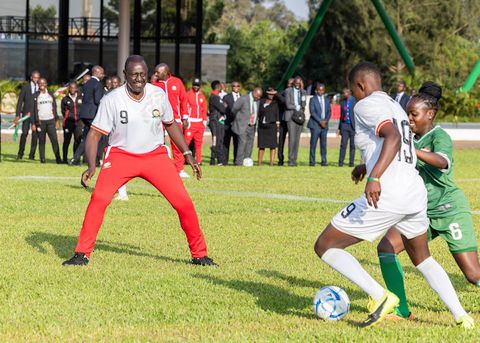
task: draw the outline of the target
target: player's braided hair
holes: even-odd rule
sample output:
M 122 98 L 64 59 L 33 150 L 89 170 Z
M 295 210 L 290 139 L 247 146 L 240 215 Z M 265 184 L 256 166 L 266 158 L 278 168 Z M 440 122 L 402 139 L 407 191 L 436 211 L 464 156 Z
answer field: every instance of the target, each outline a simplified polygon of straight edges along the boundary
M 439 101 L 442 96 L 442 87 L 432 81 L 428 81 L 423 83 L 419 90 L 417 94 L 413 95 L 410 101 L 421 101 L 427 108 L 432 110 L 436 113 L 439 108 Z

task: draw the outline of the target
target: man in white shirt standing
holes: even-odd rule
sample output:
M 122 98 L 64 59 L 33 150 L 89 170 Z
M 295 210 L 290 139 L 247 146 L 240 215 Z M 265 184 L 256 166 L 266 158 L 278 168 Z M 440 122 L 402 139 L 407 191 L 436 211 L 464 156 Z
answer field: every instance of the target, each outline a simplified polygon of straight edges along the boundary
M 169 157 L 167 148 L 164 144 L 164 127 L 173 141 L 185 157 L 186 162 L 190 164 L 197 179 L 201 179 L 201 169 L 186 144 L 179 126 L 175 122 L 172 110 L 165 92 L 160 88 L 147 83 L 148 70 L 144 57 L 137 55 L 133 55 L 126 59 L 124 72 L 126 84 L 114 90 L 102 99 L 97 114 L 92 123 L 86 142 L 86 154 L 89 168 L 82 174 L 81 184 L 88 188 L 88 183 L 95 174 L 98 142 L 103 135 L 109 135 L 109 146 L 88 207 L 78 241 L 74 256 L 62 265 L 87 265 L 107 207 L 110 203 L 117 189 L 133 178 L 140 177 L 154 185 L 166 198 L 177 212 L 181 226 L 186 235 L 192 258 L 192 264 L 203 265 L 216 265 L 207 255 L 207 249 L 204 237 L 200 228 L 196 210 L 174 165 Z
M 358 102 L 354 110 L 356 125 L 355 143 L 362 155 L 363 164 L 356 167 L 352 173 L 352 179 L 357 183 L 367 176 L 367 182 L 363 194 L 335 215 L 315 243 L 315 251 L 322 260 L 334 269 L 342 274 L 368 294 L 372 300 L 368 306 L 370 314 L 361 326 L 366 327 L 375 325 L 386 317 L 399 303 L 398 297 L 383 287 L 366 272 L 355 257 L 344 249 L 365 240 L 372 241 L 393 226 L 401 234 L 409 256 L 415 266 L 449 309 L 458 324 L 465 328 L 474 328 L 473 320 L 462 307 L 448 276 L 441 266 L 429 255 L 427 232 L 429 221 L 426 214 L 427 202 L 427 192 L 422 179 L 415 168 L 417 159 L 408 117 L 401 107 L 382 90 L 381 78 L 378 66 L 369 62 L 361 62 L 351 70 L 349 76 L 350 88 Z

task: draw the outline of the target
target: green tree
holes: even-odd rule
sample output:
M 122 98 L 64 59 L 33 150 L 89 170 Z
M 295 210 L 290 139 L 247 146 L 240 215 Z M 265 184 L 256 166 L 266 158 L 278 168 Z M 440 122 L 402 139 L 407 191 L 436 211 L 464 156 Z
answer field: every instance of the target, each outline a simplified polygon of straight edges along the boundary
M 40 5 L 38 5 L 30 9 L 30 13 L 31 27 L 32 27 L 31 31 L 44 32 L 50 32 L 54 33 L 56 28 L 56 9 L 54 5 L 45 8 Z

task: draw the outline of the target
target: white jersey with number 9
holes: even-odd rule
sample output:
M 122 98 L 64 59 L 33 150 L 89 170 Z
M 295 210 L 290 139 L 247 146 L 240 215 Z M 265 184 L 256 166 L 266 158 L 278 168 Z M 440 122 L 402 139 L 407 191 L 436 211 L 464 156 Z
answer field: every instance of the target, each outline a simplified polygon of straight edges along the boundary
M 406 214 L 416 213 L 425 209 L 427 204 L 427 193 L 423 181 L 415 167 L 417 159 L 408 117 L 400 105 L 384 92 L 376 91 L 356 104 L 354 109 L 355 119 L 355 145 L 360 151 L 366 166 L 368 176 L 377 162 L 385 139 L 378 135 L 382 127 L 389 123 L 393 123 L 401 135 L 401 146 L 399 152 L 380 178 L 381 190 L 380 200 L 378 204 L 379 208 L 393 213 Z

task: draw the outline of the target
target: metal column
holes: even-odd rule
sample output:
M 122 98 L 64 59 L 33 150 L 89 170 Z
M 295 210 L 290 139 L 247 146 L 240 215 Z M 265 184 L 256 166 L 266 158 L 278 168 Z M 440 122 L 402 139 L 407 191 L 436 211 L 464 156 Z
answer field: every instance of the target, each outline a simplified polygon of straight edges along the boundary
M 29 27 L 30 11 L 29 13 L 30 1 L 26 0 L 25 24 L 25 76 L 25 80 L 29 80 L 30 75 L 29 70 L 29 31 Z
M 57 53 L 58 59 L 57 63 L 58 63 L 57 81 L 62 83 L 68 80 L 68 54 L 69 50 L 68 43 L 69 35 L 68 31 L 69 5 L 69 0 L 59 0 L 59 20 L 58 43 L 58 49 Z
M 130 39 L 130 0 L 120 0 L 119 7 L 119 27 L 118 40 L 117 63 L 117 73 L 124 82 L 124 76 L 122 71 L 124 70 L 124 64 L 129 55 Z
M 471 90 L 477 79 L 480 75 L 480 59 L 476 64 L 474 68 L 468 77 L 464 84 L 460 89 L 460 92 L 468 92 Z
M 197 0 L 196 7 L 196 26 L 195 49 L 195 73 L 196 77 L 201 79 L 202 48 L 203 28 L 203 0 Z
M 304 39 L 287 69 L 284 74 L 280 82 L 277 87 L 277 89 L 283 89 L 286 81 L 292 77 L 298 65 L 302 59 L 305 53 L 308 49 L 325 16 L 325 15 L 333 0 L 323 0 L 319 10 L 306 35 Z
M 174 74 L 178 76 L 179 75 L 180 67 L 180 43 L 181 21 L 181 0 L 176 0 L 176 10 L 175 31 L 175 55 L 174 70 Z
M 134 11 L 133 32 L 133 54 L 140 55 L 141 53 L 141 4 L 141 0 L 134 0 Z
M 157 66 L 160 62 L 160 46 L 161 26 L 161 0 L 156 0 L 156 13 L 155 34 L 155 63 Z
M 98 64 L 102 66 L 103 66 L 103 31 L 104 7 L 104 0 L 100 0 L 100 28 L 99 49 Z
M 414 64 L 412 59 L 410 55 L 398 33 L 395 28 L 386 11 L 380 1 L 381 0 L 371 0 L 389 33 L 398 51 L 402 58 L 410 73 L 414 73 Z

